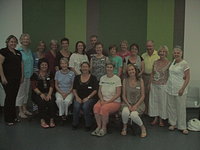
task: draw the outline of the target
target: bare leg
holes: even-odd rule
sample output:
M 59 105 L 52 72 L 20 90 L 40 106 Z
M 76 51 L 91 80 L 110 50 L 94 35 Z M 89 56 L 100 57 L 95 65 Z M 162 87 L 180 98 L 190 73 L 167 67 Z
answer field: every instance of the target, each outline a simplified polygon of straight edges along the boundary
M 107 129 L 107 125 L 109 118 L 109 116 L 102 116 L 102 129 L 106 131 Z
M 101 129 L 102 125 L 101 116 L 100 114 L 95 114 L 96 124 L 97 122 L 97 128 Z

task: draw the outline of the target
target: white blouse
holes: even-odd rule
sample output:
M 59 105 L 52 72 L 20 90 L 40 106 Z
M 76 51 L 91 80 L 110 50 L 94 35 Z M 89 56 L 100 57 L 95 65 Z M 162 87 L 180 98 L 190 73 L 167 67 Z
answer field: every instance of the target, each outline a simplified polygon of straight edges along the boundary
M 184 72 L 189 69 L 188 63 L 184 60 L 180 61 L 182 62 L 176 63 L 175 64 L 175 60 L 174 60 L 169 68 L 169 79 L 168 77 L 166 92 L 171 95 L 178 96 L 178 93 L 179 91 L 182 87 L 184 83 Z M 186 94 L 187 94 L 187 86 L 184 91 L 183 95 Z
M 81 63 L 85 62 L 89 62 L 88 58 L 86 54 L 73 53 L 70 58 L 69 63 L 69 67 L 70 67 L 74 68 L 78 75 L 81 74 L 80 67 Z

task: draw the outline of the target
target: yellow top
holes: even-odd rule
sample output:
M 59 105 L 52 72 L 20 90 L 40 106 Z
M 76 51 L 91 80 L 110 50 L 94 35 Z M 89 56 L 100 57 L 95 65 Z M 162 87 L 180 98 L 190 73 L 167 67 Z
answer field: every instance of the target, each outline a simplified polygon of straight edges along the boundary
M 144 73 L 149 74 L 151 74 L 153 67 L 154 61 L 158 60 L 160 57 L 159 57 L 157 52 L 155 49 L 153 53 L 150 57 L 147 52 L 146 52 L 142 54 L 142 58 L 144 59 L 145 69 L 144 68 Z

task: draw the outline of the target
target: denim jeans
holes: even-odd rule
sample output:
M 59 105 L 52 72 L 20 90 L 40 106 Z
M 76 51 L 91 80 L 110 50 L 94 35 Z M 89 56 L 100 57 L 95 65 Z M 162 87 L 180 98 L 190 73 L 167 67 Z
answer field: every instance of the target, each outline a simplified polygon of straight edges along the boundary
M 79 124 L 79 118 L 81 109 L 83 112 L 84 117 L 85 121 L 85 125 L 86 127 L 90 127 L 92 124 L 92 110 L 93 104 L 95 100 L 93 99 L 89 99 L 89 100 L 83 103 L 80 103 L 75 100 L 74 99 L 73 110 L 73 125 L 76 126 Z

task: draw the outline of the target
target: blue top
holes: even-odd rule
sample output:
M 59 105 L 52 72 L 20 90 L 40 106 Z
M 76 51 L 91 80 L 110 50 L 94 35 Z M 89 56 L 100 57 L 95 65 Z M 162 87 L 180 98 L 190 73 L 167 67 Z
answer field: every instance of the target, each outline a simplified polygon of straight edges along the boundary
M 66 92 L 66 93 L 70 91 L 70 90 L 73 86 L 73 82 L 74 82 L 75 75 L 73 71 L 69 71 L 65 74 L 63 73 L 59 70 L 60 71 L 57 71 L 55 75 L 55 79 L 58 83 L 58 87 L 61 91 Z
M 30 78 L 32 76 L 33 72 L 33 55 L 30 49 L 29 49 L 26 51 L 24 51 L 22 47 L 21 47 L 17 49 L 21 52 L 22 56 L 22 60 L 24 68 L 23 67 L 24 71 L 23 74 L 24 72 L 24 78 Z
M 120 56 L 116 56 L 114 57 L 110 56 L 109 58 L 111 62 L 115 64 L 115 69 L 114 67 L 113 73 L 116 75 L 118 75 L 119 71 L 119 68 L 123 66 L 123 62 L 121 57 Z

